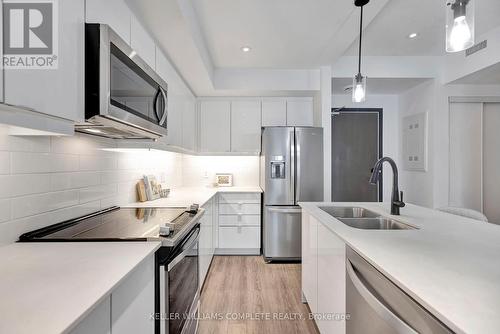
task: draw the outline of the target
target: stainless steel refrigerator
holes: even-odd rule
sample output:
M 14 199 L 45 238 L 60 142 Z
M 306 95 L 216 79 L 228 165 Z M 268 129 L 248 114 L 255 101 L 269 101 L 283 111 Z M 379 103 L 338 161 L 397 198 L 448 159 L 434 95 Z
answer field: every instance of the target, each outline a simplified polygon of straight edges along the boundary
M 263 253 L 266 261 L 279 260 L 299 260 L 301 256 L 301 210 L 297 203 L 302 202 L 318 202 L 323 201 L 323 129 L 311 127 L 265 127 L 262 133 L 261 178 L 261 186 L 264 190 Z

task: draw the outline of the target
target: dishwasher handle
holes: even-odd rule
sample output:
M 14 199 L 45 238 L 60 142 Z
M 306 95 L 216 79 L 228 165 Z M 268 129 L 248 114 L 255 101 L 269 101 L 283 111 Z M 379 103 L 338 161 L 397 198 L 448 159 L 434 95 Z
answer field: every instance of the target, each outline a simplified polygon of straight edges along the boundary
M 413 329 L 405 322 L 396 315 L 371 293 L 369 289 L 365 286 L 356 273 L 350 261 L 348 259 L 346 262 L 346 270 L 349 278 L 358 292 L 365 300 L 375 312 L 400 334 L 418 334 L 418 332 Z

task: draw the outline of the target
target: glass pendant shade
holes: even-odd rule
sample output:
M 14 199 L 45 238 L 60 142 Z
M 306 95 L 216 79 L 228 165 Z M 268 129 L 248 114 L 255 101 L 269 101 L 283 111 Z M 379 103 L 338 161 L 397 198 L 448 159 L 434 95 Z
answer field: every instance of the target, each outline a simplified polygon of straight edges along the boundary
M 362 76 L 361 74 L 357 74 L 354 78 L 353 82 L 352 97 L 352 101 L 355 103 L 361 103 L 366 101 L 366 83 L 367 79 L 366 76 Z
M 446 14 L 447 19 L 446 26 L 446 52 L 457 52 L 462 51 L 474 45 L 474 12 L 475 0 L 446 0 Z

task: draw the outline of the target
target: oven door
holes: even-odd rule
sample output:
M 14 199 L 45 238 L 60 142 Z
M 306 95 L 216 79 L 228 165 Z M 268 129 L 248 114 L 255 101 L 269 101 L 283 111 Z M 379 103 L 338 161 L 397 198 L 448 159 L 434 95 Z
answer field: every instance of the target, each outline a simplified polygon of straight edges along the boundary
M 200 227 L 196 226 L 179 246 L 175 247 L 170 256 L 168 261 L 162 266 L 160 264 L 160 314 L 164 315 L 160 324 L 160 333 L 177 334 L 194 334 L 197 328 L 197 324 L 199 297 L 199 251 L 198 247 L 199 239 Z

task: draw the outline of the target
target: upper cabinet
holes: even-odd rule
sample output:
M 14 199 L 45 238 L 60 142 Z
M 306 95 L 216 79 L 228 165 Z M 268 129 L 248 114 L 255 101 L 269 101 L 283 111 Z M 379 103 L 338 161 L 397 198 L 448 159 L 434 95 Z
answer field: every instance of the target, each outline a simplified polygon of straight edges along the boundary
M 287 102 L 287 108 L 286 112 L 287 116 L 287 126 L 313 126 L 313 98 L 288 98 L 286 104 Z
M 261 101 L 233 101 L 231 104 L 231 152 L 254 153 L 259 153 L 261 149 Z
M 52 45 L 54 54 L 58 58 L 50 57 L 57 60 L 57 66 L 50 68 L 28 69 L 4 69 L 4 102 L 22 109 L 36 112 L 40 118 L 43 114 L 71 121 L 78 121 L 83 119 L 84 115 L 84 21 L 85 5 L 84 0 L 66 0 L 58 2 L 58 28 L 51 36 L 56 39 L 56 44 L 41 39 L 35 40 L 23 41 L 25 46 L 33 43 L 47 47 Z M 49 123 L 58 121 L 48 118 L 44 122 Z M 7 50 L 5 44 L 3 52 Z
M 129 44 L 131 40 L 131 12 L 129 8 L 123 0 L 86 0 L 86 17 L 85 21 L 88 23 L 98 23 L 107 24 L 123 39 Z
M 231 103 L 228 101 L 202 101 L 200 105 L 200 151 L 204 153 L 227 153 L 231 151 L 230 138 L 231 128 Z
M 137 53 L 150 67 L 154 69 L 156 68 L 155 64 L 156 58 L 155 60 L 156 47 L 155 42 L 150 36 L 137 19 L 133 15 L 131 18 L 131 28 L 130 45 Z
M 313 126 L 313 97 L 299 97 L 295 98 L 274 98 L 264 99 L 262 102 L 262 127 L 275 126 Z
M 277 126 L 286 126 L 286 117 L 287 119 L 286 110 L 286 99 L 264 99 L 262 102 L 262 127 Z

